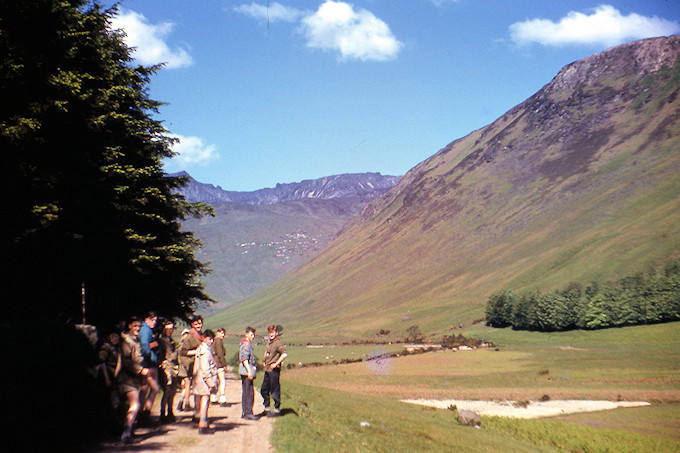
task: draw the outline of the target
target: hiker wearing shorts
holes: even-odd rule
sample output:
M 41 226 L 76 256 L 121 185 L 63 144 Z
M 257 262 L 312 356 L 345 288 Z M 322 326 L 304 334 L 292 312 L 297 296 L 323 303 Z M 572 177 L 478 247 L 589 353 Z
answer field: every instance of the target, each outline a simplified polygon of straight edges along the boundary
M 203 320 L 202 316 L 195 316 L 191 321 L 191 327 L 180 348 L 179 354 L 180 368 L 180 376 L 185 377 L 184 382 L 185 389 L 184 396 L 186 399 L 179 402 L 183 405 L 183 409 L 187 410 L 189 403 L 189 390 L 191 386 L 191 380 L 193 377 L 194 360 L 198 347 L 202 344 L 203 338 L 202 330 Z M 194 397 L 194 421 L 198 420 L 198 399 Z
M 158 318 L 156 312 L 150 310 L 144 320 L 139 335 L 139 339 L 143 361 L 143 366 L 149 369 L 149 373 L 146 376 L 140 391 L 140 397 L 141 411 L 139 415 L 139 423 L 145 425 L 151 425 L 151 411 L 157 395 L 160 389 L 159 385 L 158 376 L 159 358 L 158 360 L 159 346 L 157 338 L 154 332 Z
M 215 333 L 211 330 L 206 330 L 203 335 L 203 343 L 197 348 L 194 363 L 191 392 L 195 395 L 196 402 L 199 407 L 198 433 L 202 435 L 205 434 L 211 434 L 214 432 L 209 428 L 208 419 L 208 413 L 210 402 L 210 395 L 216 391 L 218 382 L 217 377 L 217 370 L 211 348 L 215 338 Z
M 132 316 L 128 323 L 128 332 L 121 334 L 120 371 L 117 376 L 119 384 L 120 393 L 124 396 L 128 403 L 128 407 L 121 439 L 124 443 L 130 443 L 132 440 L 132 429 L 140 407 L 139 395 L 144 379 L 149 373 L 149 369 L 143 366 L 143 358 L 141 354 L 141 346 L 139 340 L 139 335 L 142 325 L 140 319 Z

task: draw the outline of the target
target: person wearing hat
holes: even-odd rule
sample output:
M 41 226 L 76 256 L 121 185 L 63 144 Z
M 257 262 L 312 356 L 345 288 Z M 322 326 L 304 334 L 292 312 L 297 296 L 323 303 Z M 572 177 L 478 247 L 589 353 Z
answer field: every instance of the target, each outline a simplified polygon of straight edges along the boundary
M 280 385 L 280 379 L 281 365 L 287 356 L 286 349 L 280 339 L 280 334 L 283 329 L 280 325 L 270 325 L 268 328 L 269 342 L 264 357 L 264 370 L 265 372 L 261 388 L 261 392 L 264 402 L 264 414 L 271 416 L 276 416 L 280 415 L 281 396 Z M 270 411 L 270 396 L 274 401 L 274 409 Z

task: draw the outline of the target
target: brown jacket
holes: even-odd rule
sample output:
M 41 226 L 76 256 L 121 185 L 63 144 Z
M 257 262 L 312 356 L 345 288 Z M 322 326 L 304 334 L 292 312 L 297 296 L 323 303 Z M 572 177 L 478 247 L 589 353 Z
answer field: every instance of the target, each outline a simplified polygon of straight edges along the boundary
M 141 354 L 141 346 L 138 338 L 128 333 L 123 333 L 121 336 L 121 348 L 120 352 L 121 364 L 121 369 L 117 378 L 121 387 L 125 386 L 130 387 L 139 388 L 142 383 L 142 378 L 141 373 L 143 369 L 143 358 Z
M 215 362 L 217 368 L 226 368 L 226 350 L 222 339 L 218 339 L 216 338 L 212 346 L 212 350 Z
M 285 347 L 282 343 L 278 335 L 276 338 L 270 341 L 266 349 L 264 360 L 264 371 L 267 372 L 271 370 L 271 365 L 277 361 L 281 355 L 285 353 Z
M 194 366 L 194 355 L 188 355 L 188 352 L 197 349 L 202 343 L 202 339 L 198 337 L 195 331 L 192 329 L 180 346 L 179 353 L 180 376 L 184 377 L 192 375 Z

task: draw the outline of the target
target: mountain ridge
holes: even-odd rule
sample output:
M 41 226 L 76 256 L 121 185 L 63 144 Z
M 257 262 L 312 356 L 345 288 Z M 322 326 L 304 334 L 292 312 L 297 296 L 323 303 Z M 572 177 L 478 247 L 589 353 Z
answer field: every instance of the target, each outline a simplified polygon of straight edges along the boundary
M 204 202 L 208 203 L 225 202 L 243 203 L 255 205 L 265 205 L 288 201 L 317 198 L 322 199 L 341 198 L 347 196 L 359 197 L 364 202 L 369 201 L 385 192 L 395 185 L 401 177 L 397 176 L 383 175 L 378 172 L 354 173 L 341 174 L 289 183 L 277 183 L 274 188 L 264 188 L 252 191 L 228 191 L 211 184 L 198 182 L 187 171 L 170 174 L 170 176 L 184 176 L 188 178 L 188 182 L 180 191 L 189 202 Z

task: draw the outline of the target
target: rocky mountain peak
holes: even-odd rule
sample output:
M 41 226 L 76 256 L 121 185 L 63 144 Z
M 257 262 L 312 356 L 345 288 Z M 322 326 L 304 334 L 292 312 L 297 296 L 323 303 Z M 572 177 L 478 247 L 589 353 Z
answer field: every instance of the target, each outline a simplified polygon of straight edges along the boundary
M 661 68 L 674 66 L 680 54 L 680 35 L 675 35 L 668 37 L 652 38 L 625 44 L 611 48 L 577 61 L 564 67 L 552 81 L 544 87 L 543 91 L 548 94 L 574 89 L 582 85 L 590 85 L 603 77 L 624 74 L 633 74 L 638 77 L 642 77 L 648 74 L 659 71 Z

